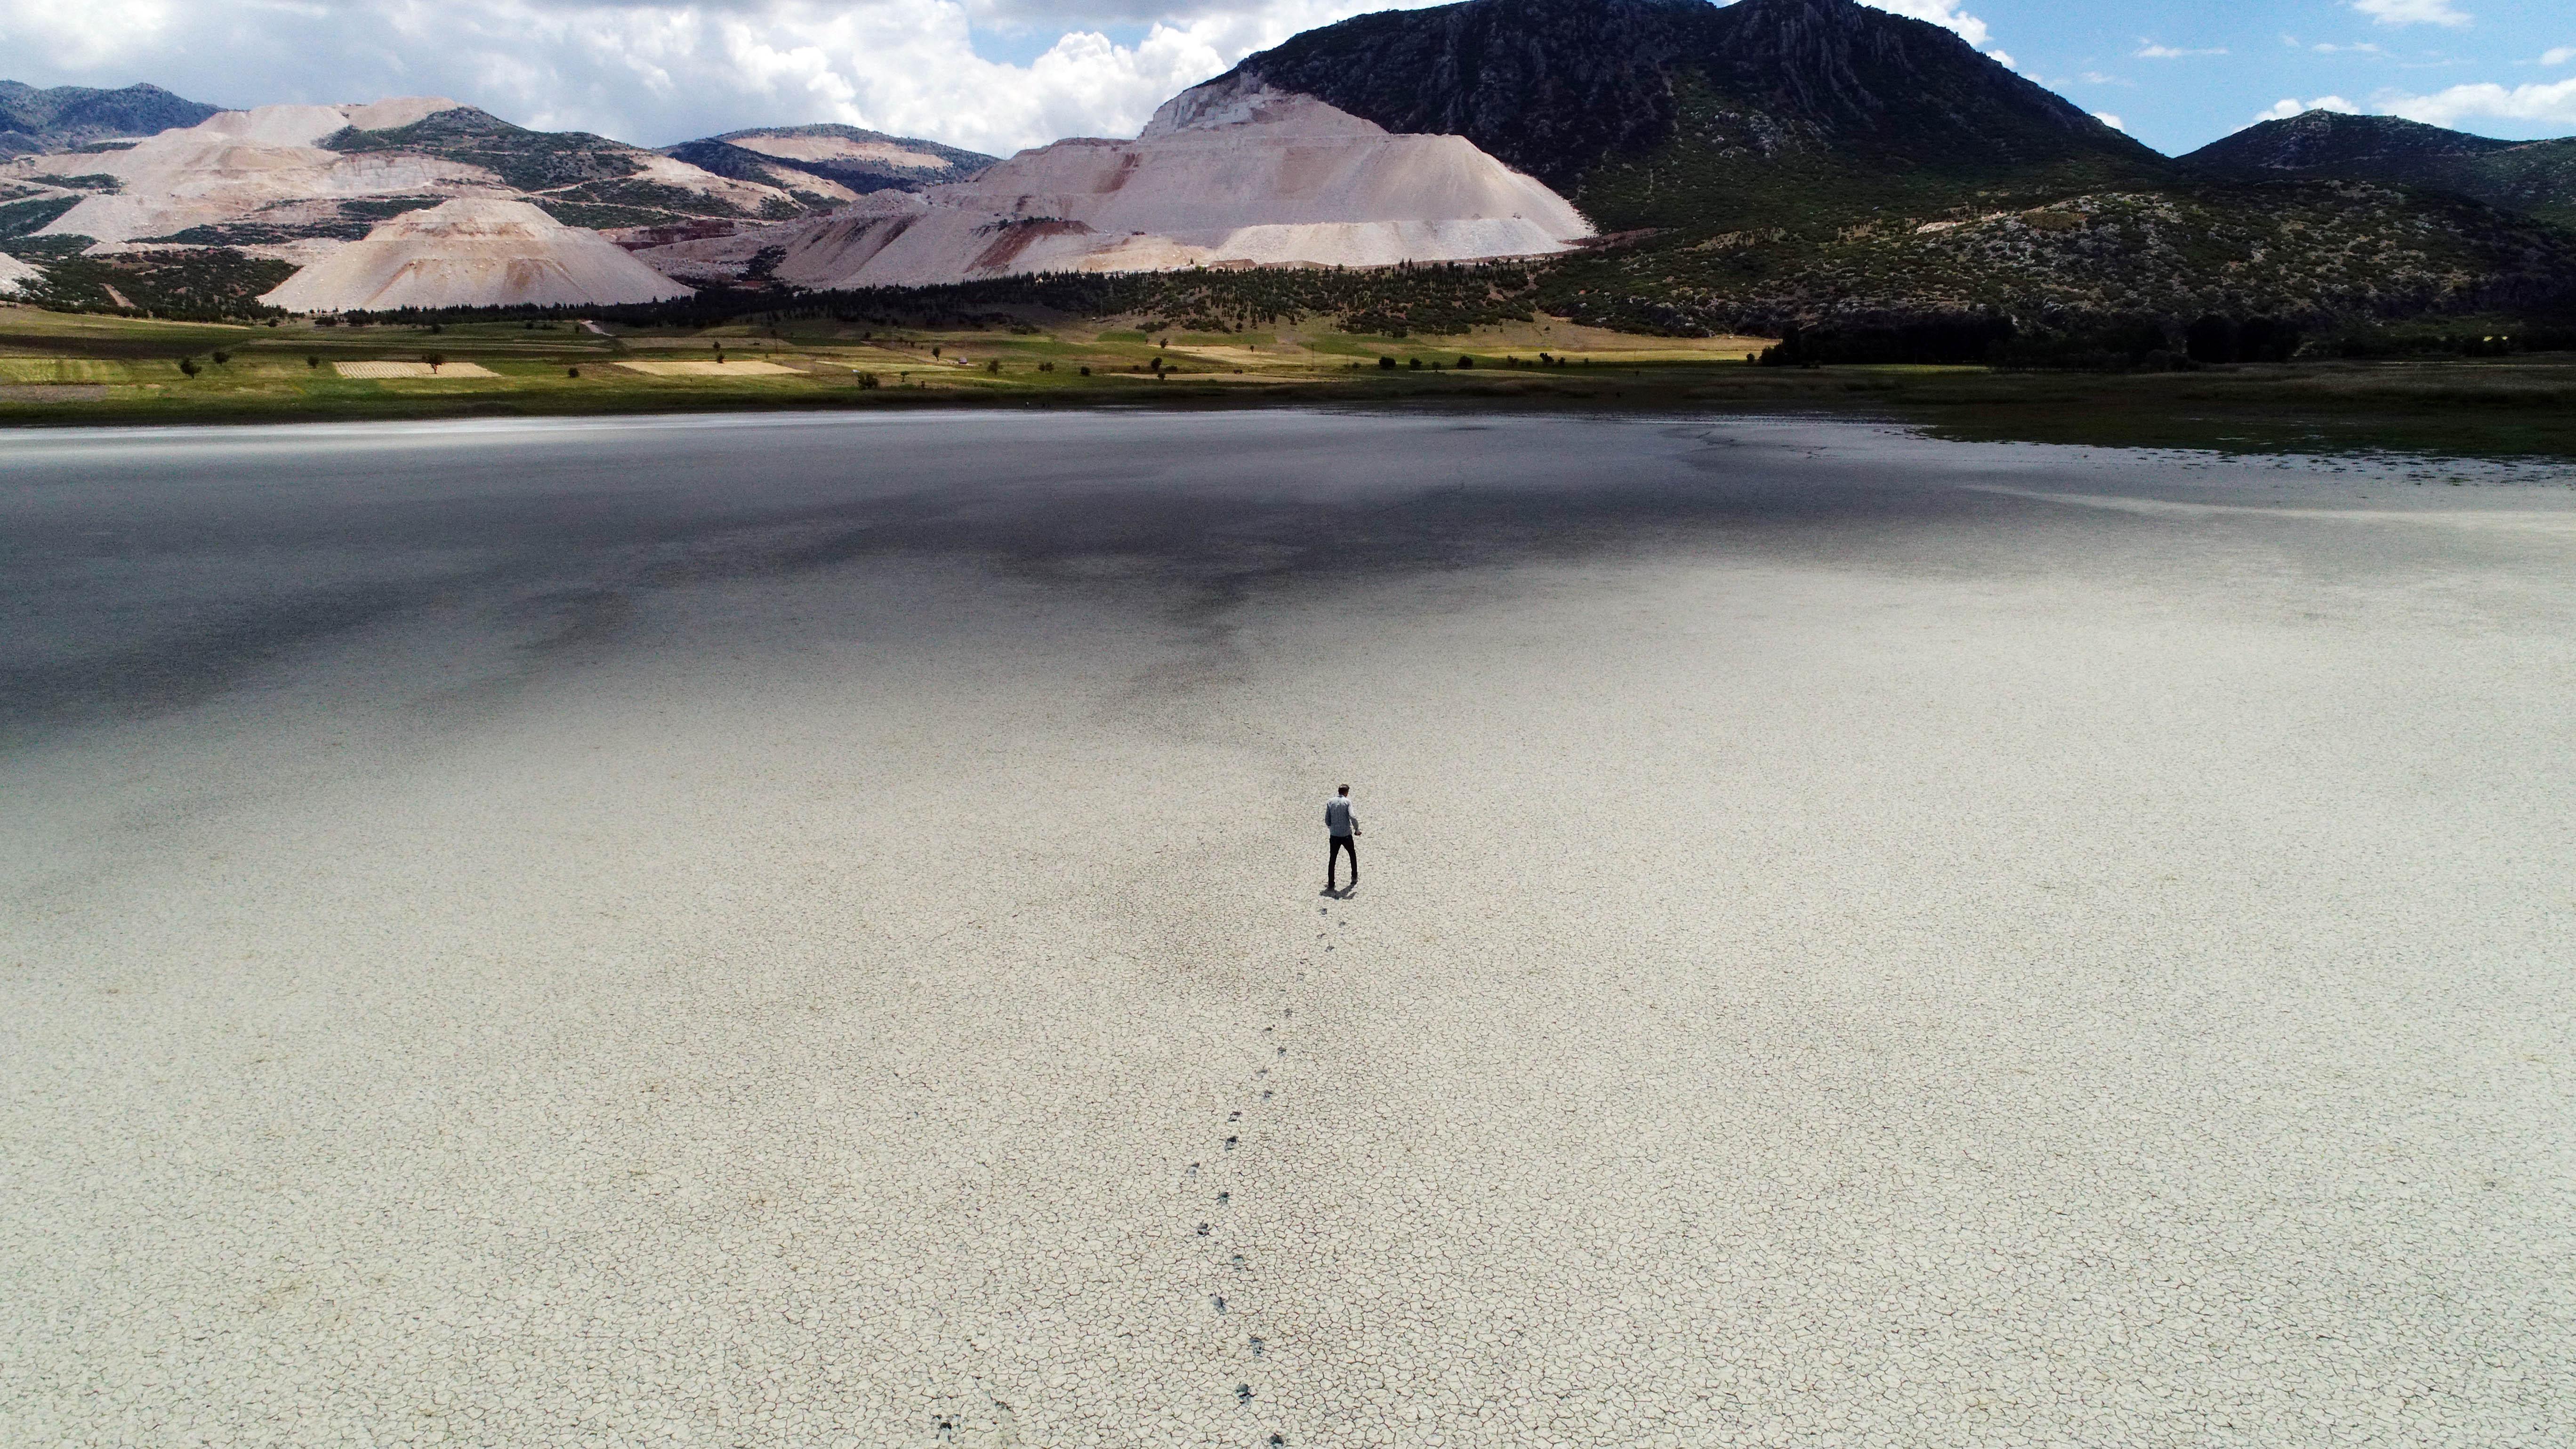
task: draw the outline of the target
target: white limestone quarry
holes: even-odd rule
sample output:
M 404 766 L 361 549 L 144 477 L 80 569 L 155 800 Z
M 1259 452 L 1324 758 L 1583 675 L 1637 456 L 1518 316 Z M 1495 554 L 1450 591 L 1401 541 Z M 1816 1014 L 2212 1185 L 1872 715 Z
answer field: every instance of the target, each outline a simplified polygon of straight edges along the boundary
M 944 171 L 950 163 L 936 154 L 910 149 L 889 141 L 862 141 L 846 136 L 784 132 L 754 132 L 728 136 L 728 144 L 768 156 L 789 160 L 818 161 L 853 161 L 926 172 Z
M 126 150 L 93 155 L 33 158 L 18 165 L 36 172 L 108 174 L 121 182 L 117 194 L 91 195 L 37 234 L 89 236 L 107 245 L 235 220 L 274 203 L 306 199 L 414 195 L 513 194 L 485 169 L 401 153 L 344 155 L 320 148 L 318 142 L 347 127 L 388 130 L 458 106 L 444 97 L 406 97 L 364 105 L 281 105 L 221 113 L 193 127 L 166 130 Z
M 306 267 L 260 300 L 291 311 L 309 312 L 510 305 L 610 305 L 668 300 L 691 292 L 592 231 L 559 223 L 533 204 L 520 201 L 466 198 L 397 216 L 373 228 L 367 236 Z
M 38 234 L 91 236 L 100 252 L 124 250 L 138 240 L 245 219 L 287 222 L 314 219 L 296 214 L 298 204 L 393 196 L 521 198 L 524 194 L 484 167 L 413 152 L 337 153 L 319 144 L 343 128 L 388 131 L 461 106 L 443 97 L 406 97 L 359 105 L 280 105 L 219 114 L 196 126 L 165 131 L 119 153 L 23 158 L 0 168 L 0 175 L 108 174 L 120 182 L 116 193 L 89 195 Z M 637 181 L 673 186 L 751 213 L 785 196 L 785 189 L 724 178 L 673 158 L 636 150 Z M 329 238 L 308 238 L 279 247 L 259 246 L 258 253 L 306 262 L 341 245 Z M 805 190 L 848 196 L 842 189 L 817 180 Z
M 1384 266 L 1404 262 L 1471 260 L 1562 252 L 1595 232 L 1574 207 L 1540 182 L 1506 167 L 1462 137 L 1396 134 L 1308 96 L 1282 92 L 1248 79 L 1227 79 L 1194 89 L 1166 104 L 1136 141 L 1074 139 L 1022 153 L 968 182 L 933 188 L 916 197 L 882 194 L 828 218 L 724 239 L 651 249 L 646 258 L 675 273 L 714 272 L 764 246 L 786 247 L 775 274 L 780 280 L 816 288 L 931 285 L 1011 274 L 1053 271 L 1122 272 L 1218 265 Z

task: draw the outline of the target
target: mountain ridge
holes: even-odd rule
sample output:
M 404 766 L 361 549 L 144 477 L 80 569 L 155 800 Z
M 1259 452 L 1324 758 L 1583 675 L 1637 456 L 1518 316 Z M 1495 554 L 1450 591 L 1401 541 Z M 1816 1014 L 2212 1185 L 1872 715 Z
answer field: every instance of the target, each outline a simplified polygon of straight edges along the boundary
M 914 137 L 904 137 L 837 123 L 811 123 L 800 125 L 743 128 L 665 148 L 664 153 L 724 175 L 750 169 L 773 175 L 782 170 L 797 171 L 828 180 L 863 196 L 885 190 L 913 191 L 969 180 L 998 163 L 1000 158 Z
M 2183 167 L 2239 179 L 2336 178 L 2424 187 L 2455 193 L 2507 210 L 2523 212 L 2560 225 L 2576 227 L 2576 137 L 2517 142 L 2478 136 L 2394 117 L 2311 111 L 2295 117 L 2261 122 L 2178 158 Z
M 219 112 L 221 108 L 186 99 L 147 82 L 117 89 L 68 86 L 40 89 L 17 81 L 0 80 L 0 158 L 63 151 L 101 140 L 153 134 L 174 127 L 195 125 Z
M 2078 166 L 2098 180 L 2160 177 L 2172 162 L 1979 52 L 1950 30 L 1844 0 L 1744 0 L 1723 9 L 1698 0 L 1467 0 L 1451 6 L 1367 15 L 1305 33 L 1237 67 L 1282 89 L 1307 93 L 1393 130 L 1456 133 L 1584 204 L 1608 230 L 1737 219 L 1700 214 L 1698 193 L 1724 193 L 1736 173 L 1799 160 L 1822 172 L 1901 174 L 1929 169 L 1965 178 Z M 1703 184 L 1658 190 L 1619 175 L 1680 144 L 1709 176 Z

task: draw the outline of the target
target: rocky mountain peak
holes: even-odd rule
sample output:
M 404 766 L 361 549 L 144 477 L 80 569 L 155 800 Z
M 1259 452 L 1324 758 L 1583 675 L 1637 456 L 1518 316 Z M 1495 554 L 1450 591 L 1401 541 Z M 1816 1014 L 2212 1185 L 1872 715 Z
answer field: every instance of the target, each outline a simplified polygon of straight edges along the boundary
M 1244 61 L 1239 73 L 1318 98 L 1396 132 L 1456 134 L 1563 191 L 1579 188 L 1585 174 L 1608 158 L 1639 155 L 1667 141 L 1693 100 L 1711 103 L 1786 144 L 1904 164 L 2037 164 L 2096 154 L 2144 165 L 2161 160 L 2066 101 L 1978 52 L 1951 31 L 1845 0 L 1747 0 L 1723 9 L 1698 0 L 1468 0 L 1436 9 L 1368 15 L 1310 32 Z
M 2217 141 L 2186 158 L 2192 164 L 2239 172 L 2296 171 L 2406 159 L 2479 156 L 2513 148 L 2516 143 L 2480 137 L 2391 116 L 2369 116 L 2314 110 L 2289 118 L 2263 122 Z

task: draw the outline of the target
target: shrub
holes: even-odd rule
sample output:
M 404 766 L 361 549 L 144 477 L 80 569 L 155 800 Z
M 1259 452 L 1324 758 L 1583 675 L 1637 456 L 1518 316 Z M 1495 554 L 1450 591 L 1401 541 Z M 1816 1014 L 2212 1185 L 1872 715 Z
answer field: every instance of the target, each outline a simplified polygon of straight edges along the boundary
M 566 375 L 571 379 L 579 379 L 581 375 L 579 367 L 568 367 Z
M 1461 369 L 1471 369 L 1476 365 L 1474 359 L 1469 356 L 1462 355 L 1458 360 L 1457 367 Z
M 430 367 L 434 374 L 443 366 L 447 359 L 443 353 L 435 352 L 430 352 L 423 355 L 422 361 Z
M 1000 359 L 993 359 L 988 362 L 986 369 L 990 375 L 999 376 L 1002 371 L 1002 365 Z
M 1382 355 L 1377 363 L 1381 370 L 1393 370 L 1397 368 L 1398 364 L 1392 356 Z
M 219 365 L 228 364 L 231 359 L 231 355 L 227 350 L 217 349 L 211 353 L 212 360 Z
M 193 359 L 183 358 L 178 362 L 178 368 L 186 377 L 193 378 L 197 376 L 201 370 L 199 366 Z
M 1092 368 L 1087 365 L 1080 367 L 1080 376 L 1089 377 L 1093 375 Z
M 305 359 L 309 369 L 318 370 L 322 361 L 321 357 L 317 355 L 308 355 Z

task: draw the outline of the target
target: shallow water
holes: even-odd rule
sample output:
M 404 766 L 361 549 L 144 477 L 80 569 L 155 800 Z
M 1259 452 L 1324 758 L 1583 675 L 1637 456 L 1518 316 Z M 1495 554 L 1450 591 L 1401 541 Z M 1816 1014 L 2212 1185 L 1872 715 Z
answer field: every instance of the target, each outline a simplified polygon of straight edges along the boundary
M 0 456 L 6 896 L 0 918 L 0 1425 L 11 1439 L 532 1443 L 1431 1443 L 1986 1442 L 2560 1442 L 2569 1424 L 2569 993 L 2576 506 L 2542 473 L 1928 443 L 1895 429 L 1814 420 L 1278 414 L 706 418 L 46 435 Z M 1347 779 L 1361 803 L 1368 885 L 1349 901 L 1316 896 L 1322 798 Z

